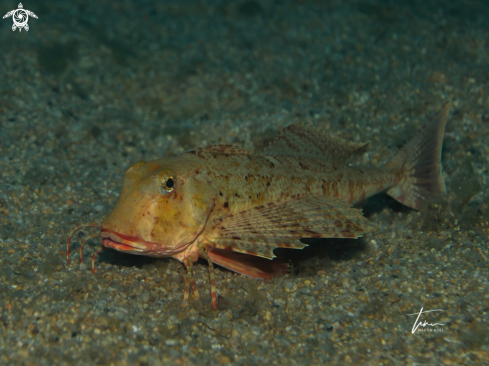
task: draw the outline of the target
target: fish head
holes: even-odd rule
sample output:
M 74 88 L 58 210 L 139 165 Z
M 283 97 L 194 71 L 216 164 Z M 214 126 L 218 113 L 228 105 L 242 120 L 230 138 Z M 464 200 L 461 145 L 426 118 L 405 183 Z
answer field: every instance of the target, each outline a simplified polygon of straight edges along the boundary
M 181 252 L 196 239 L 203 230 L 214 204 L 216 194 L 200 165 L 187 159 L 183 156 L 172 158 L 166 158 L 148 162 L 141 161 L 132 165 L 125 173 L 121 192 L 115 207 L 102 223 L 101 234 L 104 246 L 124 252 L 159 257 L 171 256 Z

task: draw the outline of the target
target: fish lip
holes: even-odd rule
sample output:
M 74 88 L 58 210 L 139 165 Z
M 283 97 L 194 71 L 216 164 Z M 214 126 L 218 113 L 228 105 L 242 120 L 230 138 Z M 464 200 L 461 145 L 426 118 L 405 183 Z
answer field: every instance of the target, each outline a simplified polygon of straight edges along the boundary
M 135 237 L 129 236 L 112 231 L 104 229 L 103 228 L 100 235 L 104 244 L 108 244 L 106 246 L 119 250 L 124 248 L 133 251 L 142 252 L 148 249 L 148 244 L 154 245 L 151 243 L 147 243 L 143 240 Z
M 103 238 L 102 241 L 103 245 L 108 248 L 114 249 L 121 252 L 132 253 L 141 253 L 144 251 L 141 249 L 139 249 L 132 246 L 117 242 L 109 238 Z
M 123 252 L 127 252 L 135 254 L 150 255 L 161 257 L 170 256 L 176 252 L 178 252 L 173 248 L 164 247 L 160 244 L 146 241 L 140 238 L 127 235 L 110 230 L 102 228 L 100 235 L 104 246 Z

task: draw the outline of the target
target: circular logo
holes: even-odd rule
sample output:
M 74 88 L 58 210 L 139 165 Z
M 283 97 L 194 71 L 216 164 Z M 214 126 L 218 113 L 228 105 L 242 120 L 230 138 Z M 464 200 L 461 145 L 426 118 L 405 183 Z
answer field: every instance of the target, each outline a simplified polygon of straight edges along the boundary
M 15 25 L 16 26 L 20 28 L 24 27 L 27 24 L 28 20 L 28 13 L 23 9 L 17 9 L 13 14 L 13 22 Z

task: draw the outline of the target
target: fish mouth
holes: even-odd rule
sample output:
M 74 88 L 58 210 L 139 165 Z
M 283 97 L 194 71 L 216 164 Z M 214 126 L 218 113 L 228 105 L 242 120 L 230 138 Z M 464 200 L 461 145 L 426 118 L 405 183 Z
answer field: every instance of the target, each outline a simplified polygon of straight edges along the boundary
M 156 243 L 149 242 L 139 238 L 112 231 L 103 228 L 100 235 L 104 246 L 121 252 L 144 255 L 159 257 L 164 257 L 173 254 L 175 251 L 171 249 Z
M 148 245 L 140 239 L 122 234 L 106 230 L 102 230 L 101 234 L 103 245 L 106 247 L 117 250 L 121 252 L 134 253 L 144 253 L 148 249 Z

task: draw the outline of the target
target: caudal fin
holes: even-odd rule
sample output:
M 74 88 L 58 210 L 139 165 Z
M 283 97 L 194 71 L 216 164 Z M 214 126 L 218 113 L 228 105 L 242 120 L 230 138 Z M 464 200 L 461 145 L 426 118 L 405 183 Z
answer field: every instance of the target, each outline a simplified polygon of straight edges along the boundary
M 387 194 L 405 205 L 418 210 L 424 210 L 430 201 L 440 199 L 446 194 L 445 184 L 443 180 L 441 168 L 441 151 L 445 126 L 450 107 L 448 102 L 422 129 L 422 130 L 404 145 L 385 165 L 388 168 L 400 168 L 403 173 L 402 177 L 398 184 L 387 191 Z

